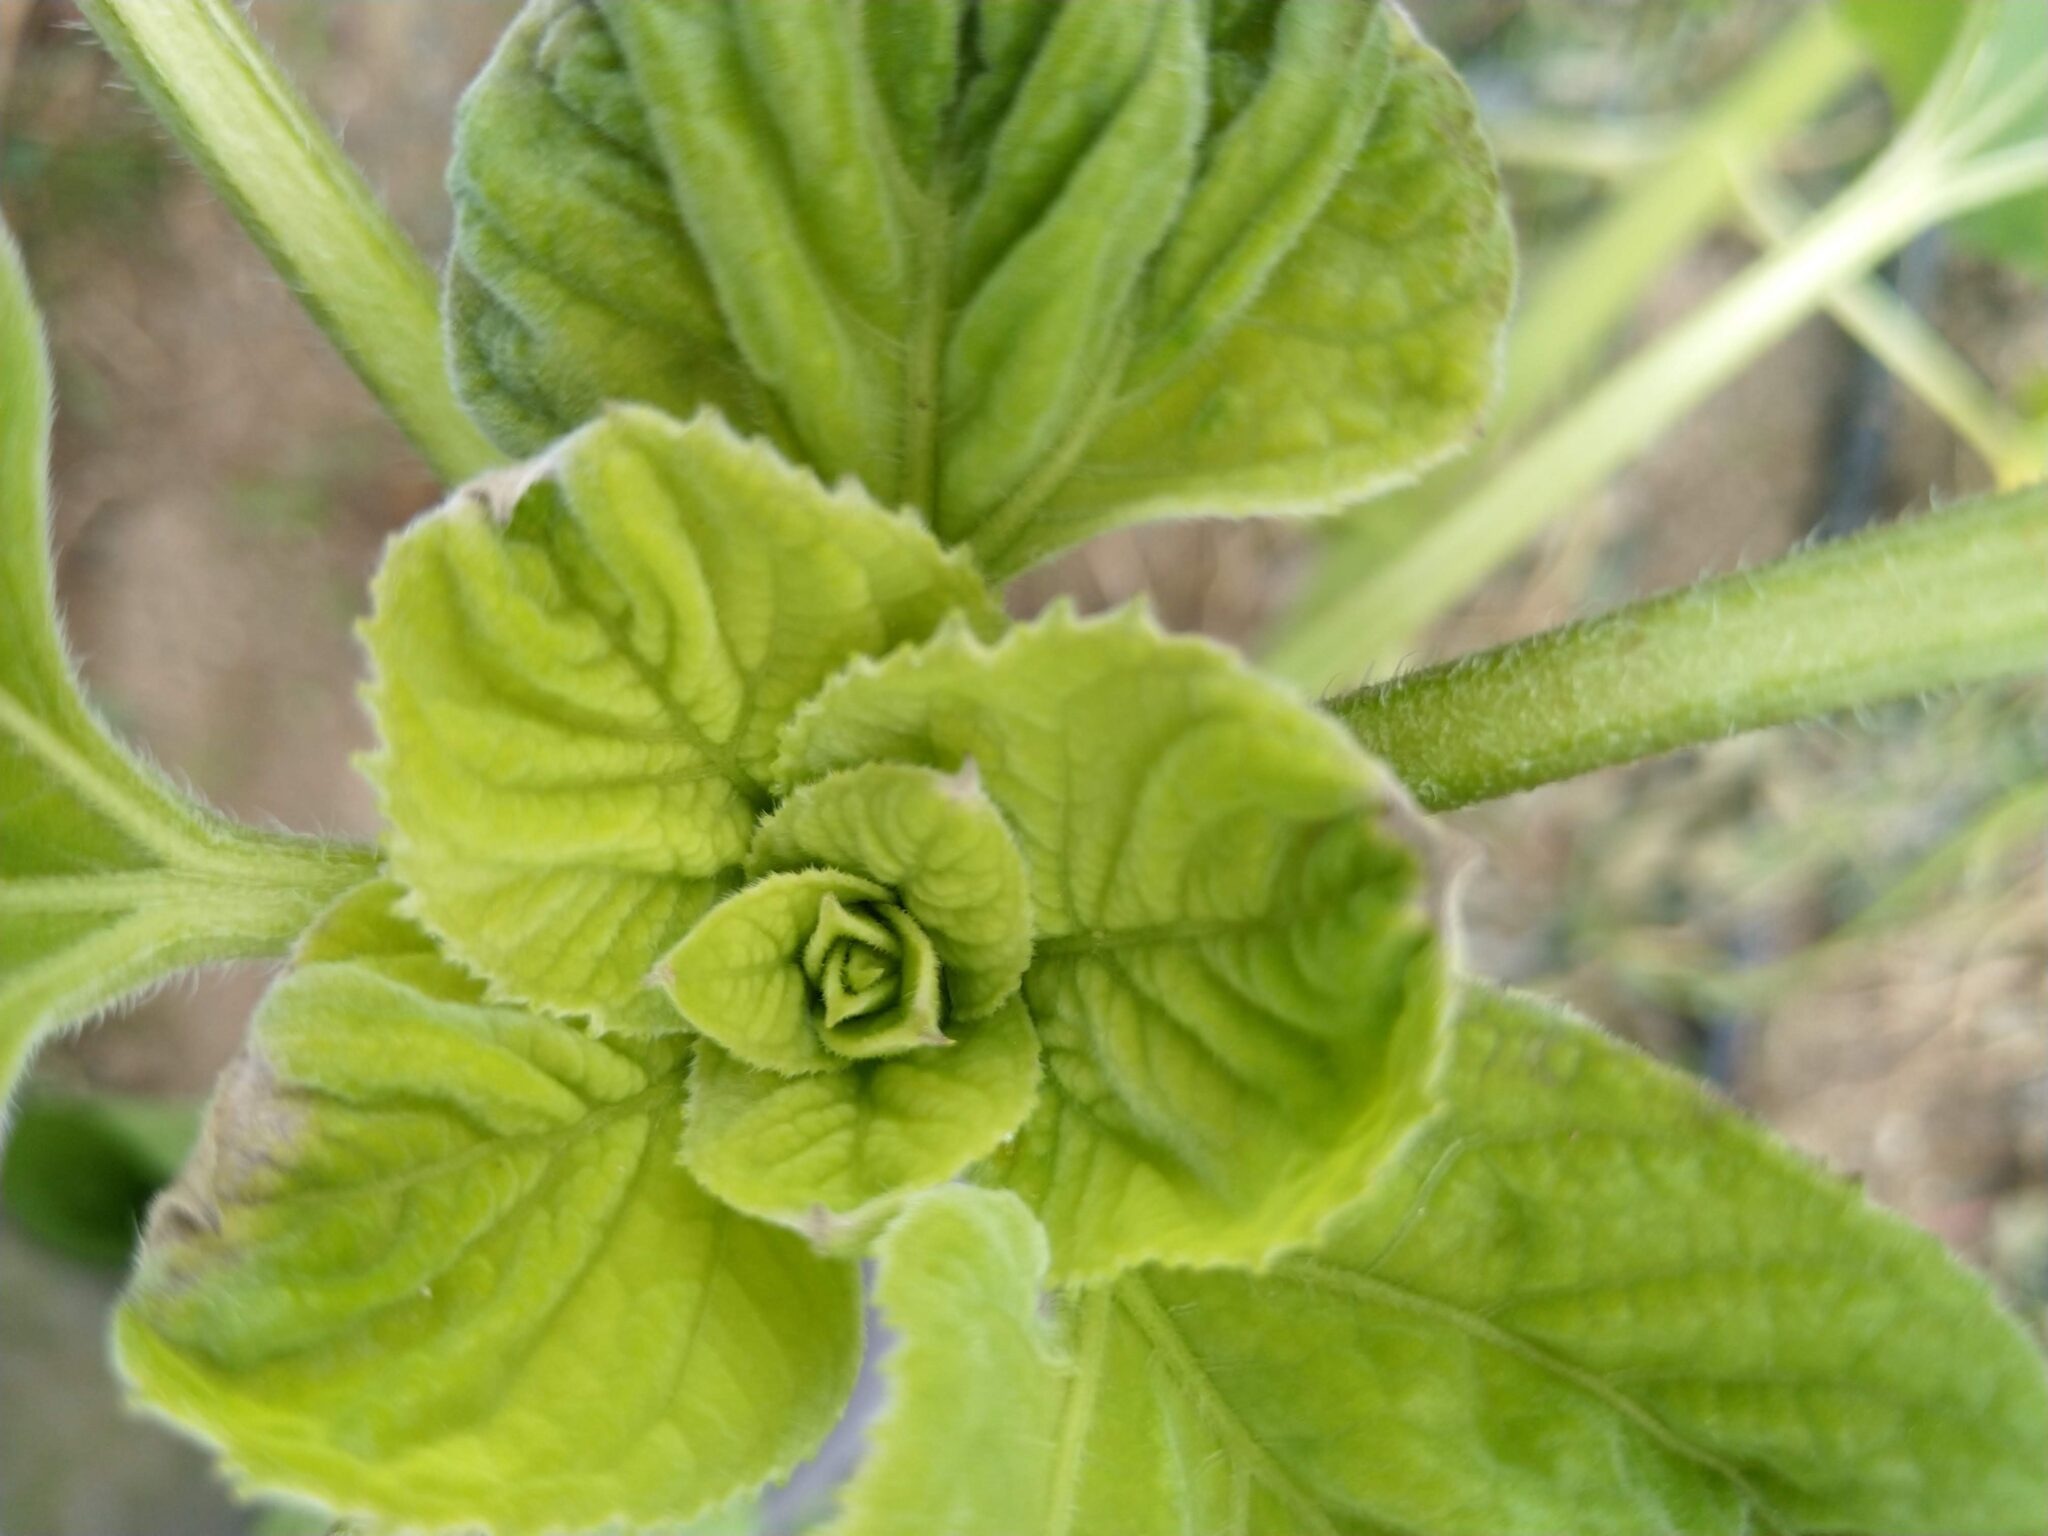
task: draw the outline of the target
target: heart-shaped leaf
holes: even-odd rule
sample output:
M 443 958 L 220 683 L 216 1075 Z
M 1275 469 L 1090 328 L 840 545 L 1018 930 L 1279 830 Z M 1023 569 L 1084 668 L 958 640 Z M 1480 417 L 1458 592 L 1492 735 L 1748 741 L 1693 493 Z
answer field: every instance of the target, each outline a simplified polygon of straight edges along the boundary
M 145 1252 L 116 1328 L 121 1365 L 144 1400 L 218 1442 L 237 1482 L 409 1530 L 491 1530 L 500 1536 L 682 1521 L 790 1468 L 816 1444 L 841 1410 L 861 1353 L 858 1284 L 852 1266 L 819 1258 L 794 1234 L 755 1222 L 712 1199 L 677 1163 L 688 1043 L 595 1038 L 571 1023 L 481 1003 L 479 987 L 391 914 L 397 890 L 387 884 L 351 901 L 261 1006 L 249 1048 L 221 1085 L 199 1155 L 152 1215 Z
M 852 485 L 830 490 L 708 415 L 680 425 L 645 409 L 621 408 L 579 432 L 510 483 L 481 482 L 406 531 L 387 555 L 364 632 L 377 672 L 369 697 L 384 747 L 366 766 L 383 794 L 392 868 L 412 890 L 415 913 L 502 996 L 563 1012 L 623 1015 L 643 1002 L 650 968 L 717 897 L 737 884 L 757 818 L 771 803 L 766 781 L 781 726 L 847 660 L 927 636 L 949 614 L 997 622 L 980 580 L 910 519 L 884 512 Z

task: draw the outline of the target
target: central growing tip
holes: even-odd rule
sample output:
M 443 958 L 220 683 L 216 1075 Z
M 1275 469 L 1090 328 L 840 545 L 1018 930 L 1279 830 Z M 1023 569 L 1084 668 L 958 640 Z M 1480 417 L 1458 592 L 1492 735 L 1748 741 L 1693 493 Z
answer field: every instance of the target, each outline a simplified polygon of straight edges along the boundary
M 827 895 L 820 905 L 818 919 L 802 950 L 801 967 L 822 1022 L 821 1043 L 834 1054 L 853 1059 L 880 1057 L 950 1043 L 941 1026 L 943 969 L 931 940 L 916 921 L 890 894 L 867 901 Z

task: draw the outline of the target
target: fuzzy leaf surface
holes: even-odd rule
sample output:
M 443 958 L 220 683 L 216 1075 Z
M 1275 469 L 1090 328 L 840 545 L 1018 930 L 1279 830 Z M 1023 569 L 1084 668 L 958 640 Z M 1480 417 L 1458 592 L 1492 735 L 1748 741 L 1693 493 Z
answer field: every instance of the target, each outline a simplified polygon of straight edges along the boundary
M 49 548 L 48 439 L 52 402 L 48 363 L 20 258 L 5 230 L 0 228 L 0 1108 L 39 1039 L 193 965 L 281 952 L 334 895 L 369 872 L 362 854 L 232 826 L 196 804 L 119 744 L 84 699 L 57 623 Z
M 948 775 L 901 763 L 869 763 L 798 787 L 760 824 L 747 863 L 757 880 L 711 910 L 662 964 L 668 990 L 684 1016 L 705 1036 L 694 1061 L 684 1157 L 709 1188 L 742 1209 L 780 1219 L 866 1223 L 886 1200 L 945 1181 L 995 1149 L 1029 1112 L 1039 1077 L 1037 1037 L 1016 994 L 1032 948 L 1026 868 L 1004 820 L 970 774 Z M 849 992 L 848 966 L 864 991 Z
M 414 910 L 459 959 L 493 980 L 496 995 L 553 1010 L 645 1021 L 649 970 L 714 900 L 738 883 L 757 817 L 772 803 L 766 781 L 781 726 L 847 660 L 928 636 L 949 614 L 993 624 L 993 608 L 978 578 L 910 519 L 883 511 L 852 485 L 829 489 L 707 414 L 682 425 L 644 408 L 619 408 L 559 444 L 507 493 L 484 481 L 409 528 L 387 555 L 364 632 L 377 674 L 368 696 L 384 745 L 368 765 L 390 822 L 390 864 L 413 893 Z
M 774 6 L 732 0 L 534 0 L 464 102 L 451 180 L 459 221 L 447 303 L 460 390 L 500 444 L 529 453 L 619 397 L 684 414 L 708 404 L 828 476 L 855 474 L 884 502 L 913 504 L 1000 575 L 1112 525 L 1152 516 L 1327 511 L 1413 472 L 1464 439 L 1491 392 L 1513 258 L 1495 174 L 1462 86 L 1390 6 L 1370 0 L 1283 0 L 1271 6 L 1207 6 L 1192 0 Z
M 1441 955 L 1426 909 L 1417 857 L 1390 829 L 1391 783 L 1333 723 L 1210 644 L 1165 637 L 1138 613 L 1084 622 L 1061 610 L 986 647 L 963 629 L 840 676 L 791 725 L 779 773 L 793 783 L 872 761 L 908 762 L 953 773 L 971 761 L 985 793 L 1007 820 L 1029 871 L 1034 945 L 1021 989 L 1044 1054 L 1046 1078 L 1033 1117 L 982 1173 L 1022 1194 L 1047 1224 L 1061 1275 L 1097 1275 L 1151 1258 L 1249 1264 L 1313 1237 L 1336 1207 L 1348 1203 L 1416 1116 L 1442 1009 Z
M 915 1204 L 884 1239 L 879 1299 L 902 1340 L 886 1367 L 894 1396 L 832 1536 L 882 1536 L 914 1525 L 960 1536 L 1250 1536 L 1374 1536 L 1401 1530 L 1460 1536 L 1608 1536 L 1869 1530 L 1947 1536 L 2030 1536 L 2048 1522 L 2048 1410 L 2039 1358 L 1983 1285 L 1937 1246 L 1675 1074 L 1547 1005 L 1481 992 L 1459 1020 L 1440 1117 L 1323 1251 L 1259 1275 L 1146 1270 L 1043 1311 L 1044 1242 L 1022 1206 L 1000 1196 L 948 1190 Z
M 819 1258 L 795 1235 L 750 1220 L 712 1199 L 676 1162 L 688 1044 L 595 1037 L 568 1022 L 482 1003 L 478 986 L 392 914 L 395 886 L 350 901 L 260 1008 L 251 1044 L 221 1086 L 199 1155 L 152 1215 L 146 1249 L 116 1326 L 119 1361 L 141 1399 L 218 1443 L 235 1482 L 405 1529 L 536 1533 L 682 1521 L 786 1470 L 814 1446 L 842 1408 L 860 1354 L 859 1289 L 852 1267 Z
M 895 1198 L 943 1183 L 992 1152 L 1026 1120 L 1041 1076 L 1036 1037 L 1021 1003 L 1012 1002 L 992 1015 L 965 1023 L 947 1046 L 853 1063 L 840 1070 L 788 1077 L 750 1067 L 715 1045 L 701 1042 L 692 1064 L 689 1109 L 683 1142 L 684 1161 L 708 1189 L 737 1208 L 828 1235 L 865 1229 Z

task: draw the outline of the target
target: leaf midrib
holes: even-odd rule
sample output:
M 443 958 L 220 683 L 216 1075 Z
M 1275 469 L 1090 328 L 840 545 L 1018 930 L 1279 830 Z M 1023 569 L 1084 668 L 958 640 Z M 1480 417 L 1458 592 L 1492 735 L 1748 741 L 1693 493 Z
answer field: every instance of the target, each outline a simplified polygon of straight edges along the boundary
M 1075 957 L 1129 948 L 1197 943 L 1214 938 L 1240 937 L 1255 933 L 1284 930 L 1305 919 L 1306 914 L 1273 911 L 1248 918 L 1191 920 L 1123 928 L 1085 927 L 1039 937 L 1034 947 L 1034 959 Z
M 1252 1477 L 1288 1504 L 1306 1528 L 1323 1536 L 1345 1536 L 1315 1497 L 1260 1445 L 1220 1392 L 1167 1311 L 1142 1277 L 1134 1274 L 1119 1283 L 1113 1293 L 1117 1303 L 1165 1363 L 1181 1390 L 1194 1402 L 1204 1421 Z M 1242 1530 L 1236 1536 L 1251 1536 Z
M 726 780 L 756 816 L 767 813 L 775 803 L 763 783 L 742 764 L 736 744 L 714 742 L 674 694 L 660 668 L 640 654 L 621 625 L 590 595 L 576 575 L 572 563 L 558 559 L 554 562 L 565 596 L 598 628 L 617 656 L 625 663 L 667 717 L 678 737 Z M 750 689 L 737 731 L 743 731 L 752 711 L 752 694 Z

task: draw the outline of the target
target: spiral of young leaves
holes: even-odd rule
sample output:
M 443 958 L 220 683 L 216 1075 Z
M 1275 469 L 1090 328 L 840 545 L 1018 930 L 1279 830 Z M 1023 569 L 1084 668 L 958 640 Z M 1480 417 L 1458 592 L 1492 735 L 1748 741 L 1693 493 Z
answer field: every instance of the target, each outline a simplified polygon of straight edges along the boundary
M 829 478 L 854 474 L 885 504 L 911 504 L 1000 575 L 1107 527 L 1149 517 L 1328 512 L 1404 478 L 1464 441 L 1492 392 L 1513 256 L 1496 175 L 1461 82 L 1382 1 L 972 0 L 783 5 L 731 0 L 533 0 L 463 104 L 450 182 L 459 220 L 448 288 L 450 342 L 463 399 L 504 448 L 530 454 L 619 398 L 685 415 L 707 405 Z
M 1104 1274 L 1150 1258 L 1249 1264 L 1313 1237 L 1413 1122 L 1445 995 L 1419 861 L 1386 821 L 1398 792 L 1346 732 L 1218 647 L 1164 636 L 1140 613 L 1085 623 L 1062 611 L 1003 636 L 979 582 L 920 527 L 845 484 L 832 491 L 707 415 L 680 425 L 644 407 L 616 407 L 494 492 L 471 490 L 405 532 L 388 556 L 367 627 L 381 746 L 369 765 L 390 820 L 389 857 L 413 914 L 501 1000 L 597 1019 L 612 1033 L 697 1035 L 685 1156 L 703 1184 L 739 1208 L 786 1221 L 844 1217 L 966 1170 L 1021 1189 L 1048 1221 L 1062 1274 Z
M 685 1161 L 710 1190 L 743 1210 L 774 1217 L 803 1216 L 820 1233 L 893 1196 L 950 1179 L 1014 1132 L 1031 1107 L 1039 1075 L 1036 1039 L 1017 996 L 1032 945 L 1024 862 L 999 814 L 969 774 L 948 776 L 918 767 L 872 763 L 800 787 L 763 822 L 747 859 L 753 882 L 710 910 L 658 969 L 682 1015 L 705 1037 L 694 1054 Z

